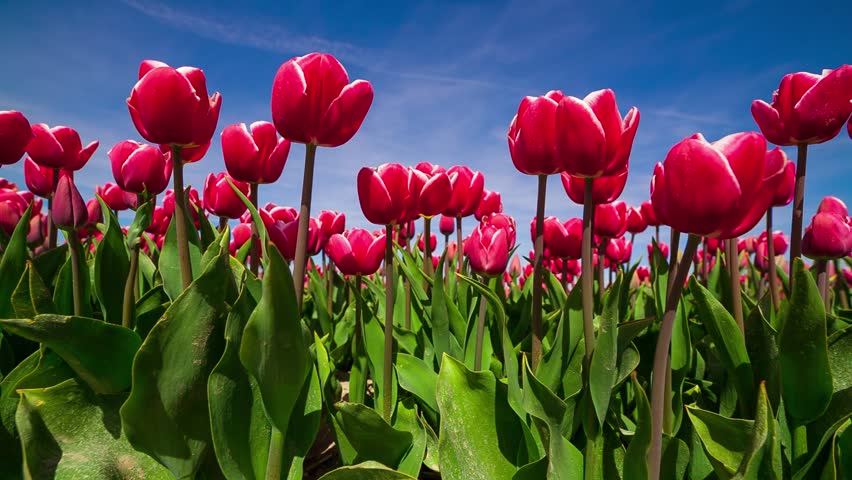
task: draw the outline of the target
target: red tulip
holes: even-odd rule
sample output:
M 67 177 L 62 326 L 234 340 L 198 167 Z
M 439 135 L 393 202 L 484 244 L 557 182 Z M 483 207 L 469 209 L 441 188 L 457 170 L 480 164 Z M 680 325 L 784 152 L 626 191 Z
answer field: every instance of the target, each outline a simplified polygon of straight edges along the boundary
M 595 208 L 595 212 L 593 229 L 595 234 L 603 237 L 612 238 L 620 237 L 626 230 L 627 225 L 626 223 L 627 207 L 625 202 L 621 201 L 597 205 Z
M 70 177 L 61 177 L 58 182 L 54 196 L 55 200 L 51 214 L 52 220 L 57 227 L 64 230 L 75 230 L 86 226 L 88 218 L 88 211 L 81 195 Z
M 817 213 L 831 213 L 843 217 L 848 217 L 848 210 L 844 202 L 838 198 L 833 196 L 827 196 L 823 198 L 818 206 Z
M 271 103 L 273 123 L 280 134 L 291 142 L 331 147 L 339 146 L 349 141 L 359 129 L 371 105 L 373 98 L 373 88 L 369 82 L 360 79 L 350 83 L 347 72 L 334 56 L 328 54 L 312 53 L 301 57 L 296 57 L 281 65 L 273 82 Z
M 232 256 L 235 256 L 238 251 L 251 237 L 251 224 L 245 223 L 238 223 L 232 231 L 233 239 L 229 245 L 229 251 Z
M 446 251 L 446 257 L 448 262 L 450 261 L 448 260 L 456 257 L 457 249 L 458 247 L 456 242 L 454 241 L 450 241 L 447 246 Z
M 298 219 L 298 213 L 295 208 L 284 206 L 277 206 L 271 203 L 268 203 L 264 208 L 273 219 L 288 223 Z
M 852 114 L 852 66 L 844 65 L 834 70 L 825 70 L 821 75 L 804 72 L 788 74 L 783 77 L 778 89 L 774 92 L 771 105 L 761 100 L 754 100 L 751 108 L 752 114 L 761 131 L 770 143 L 783 146 L 822 143 L 835 137 Z
M 285 259 L 289 260 L 293 260 L 295 256 L 296 242 L 298 226 L 298 219 L 287 223 L 273 218 L 264 210 L 260 210 L 259 213 L 269 236 L 270 241 L 274 244 Z M 310 220 L 314 224 L 314 228 L 309 230 L 308 246 L 316 243 L 316 236 L 319 230 L 315 219 Z M 314 238 L 309 238 L 312 233 Z
M 506 269 L 509 259 L 509 251 L 511 247 L 506 230 L 493 224 L 483 223 L 476 227 L 470 235 L 466 252 L 469 257 L 471 269 L 482 275 L 495 276 L 503 273 Z
M 716 255 L 718 250 L 721 245 L 720 239 L 716 238 L 708 238 L 706 244 L 707 242 L 707 251 L 712 255 Z
M 441 215 L 439 223 L 439 229 L 443 235 L 450 235 L 454 233 L 456 220 L 452 217 Z
M 632 254 L 632 245 L 630 241 L 622 237 L 611 239 L 605 249 L 605 254 L 610 261 L 617 264 L 625 263 L 629 261 Z
M 131 118 L 140 135 L 149 142 L 186 147 L 196 147 L 209 143 L 215 131 L 221 106 L 221 97 L 218 92 L 209 97 L 204 74 L 199 68 L 185 66 L 175 69 L 160 61 L 146 60 L 141 63 L 139 70 L 139 79 L 133 88 L 127 102 Z
M 49 167 L 43 167 L 37 164 L 28 156 L 24 162 L 24 175 L 27 188 L 35 195 L 45 198 L 49 198 L 53 195 L 54 187 L 53 176 L 54 178 L 54 169 Z M 66 170 L 60 170 L 60 177 L 69 176 L 73 176 L 73 172 Z
M 259 121 L 251 124 L 250 130 L 242 123 L 228 126 L 221 133 L 222 148 L 224 161 L 229 174 L 234 178 L 244 182 L 261 184 L 272 183 L 278 180 L 286 163 L 290 148 L 290 142 L 283 138 L 278 138 L 274 125 L 269 122 Z
M 195 188 L 189 188 L 187 207 L 194 221 L 198 222 L 198 214 L 197 209 L 203 204 L 200 200 L 198 192 Z M 165 191 L 165 194 L 163 200 L 163 208 L 168 216 L 174 216 L 175 205 L 174 190 L 170 189 Z
M 773 246 L 775 255 L 782 255 L 786 252 L 789 245 L 788 238 L 780 231 L 774 231 L 772 235 L 773 241 Z M 767 243 L 767 234 L 764 230 L 759 236 L 757 240 L 757 247 L 762 243 Z
M 40 214 L 32 215 L 30 222 L 30 227 L 26 238 L 26 242 L 30 247 L 44 245 L 48 230 L 47 226 L 48 224 L 46 215 L 39 213 Z
M 413 238 L 415 234 L 415 225 L 413 219 L 400 224 L 398 229 L 396 229 L 395 234 L 396 235 L 395 239 L 398 244 L 406 244 L 409 240 Z
M 649 267 L 643 265 L 636 268 L 636 275 L 639 283 L 643 283 L 650 282 L 650 271 Z
M 669 246 L 663 242 L 658 242 L 658 247 L 663 256 L 667 259 L 669 258 Z M 647 247 L 649 262 L 653 257 L 653 245 L 649 243 Z
M 45 124 L 34 124 L 32 128 L 33 137 L 27 147 L 27 152 L 34 162 L 44 167 L 64 169 L 74 171 L 81 169 L 87 162 L 99 145 L 99 141 L 93 141 L 83 149 L 79 134 L 76 130 L 63 126 L 58 126 L 50 128 Z
M 640 233 L 646 230 L 647 226 L 640 208 L 634 207 L 629 207 L 627 210 L 627 215 L 626 219 L 627 225 L 627 231 L 632 234 Z
M 641 204 L 640 208 L 643 218 L 648 226 L 659 226 L 660 224 L 658 219 L 653 205 L 650 199 Z
M 243 202 L 233 190 L 228 182 L 229 176 L 224 171 L 217 174 L 210 173 L 206 178 L 203 192 L 204 196 L 203 201 L 204 208 L 213 215 L 233 219 L 238 219 L 246 212 L 247 208 Z M 249 196 L 249 184 L 238 180 L 230 179 L 233 183 L 245 196 Z
M 651 184 L 651 193 L 654 209 L 660 221 L 682 232 L 724 239 L 738 236 L 753 228 L 766 211 L 784 176 L 783 168 L 776 172 L 766 171 L 766 143 L 762 135 L 752 132 L 729 135 L 710 145 L 700 133 L 683 140 L 673 147 L 662 164 L 657 163 Z
M 482 192 L 484 188 L 484 178 L 480 171 L 474 172 L 469 168 L 465 166 L 453 166 L 447 172 L 451 183 L 452 193 L 450 200 L 443 212 L 444 215 L 458 218 L 472 215 L 478 207 L 482 197 Z
M 437 237 L 433 232 L 430 236 L 430 251 L 434 251 L 437 246 Z M 418 247 L 421 252 L 424 252 L 425 246 L 424 236 L 422 234 L 418 239 Z
M 423 162 L 409 172 L 411 181 L 410 186 L 413 196 L 417 201 L 413 202 L 408 217 L 413 218 L 420 216 L 430 218 L 441 213 L 446 207 L 451 198 L 452 190 L 450 179 L 446 172 L 440 167 Z
M 104 222 L 103 212 L 99 203 L 96 198 L 92 198 L 86 202 L 87 217 L 86 228 L 93 229 L 95 228 L 96 224 Z
M 483 217 L 481 224 L 486 224 L 501 228 L 506 231 L 508 242 L 511 248 L 515 245 L 517 232 L 517 228 L 516 223 L 513 217 L 501 213 L 498 213 Z
M 625 187 L 628 175 L 628 170 L 624 169 L 623 171 L 611 176 L 605 176 L 594 178 L 592 184 L 592 204 L 596 205 L 613 202 L 620 196 Z M 567 173 L 562 173 L 561 178 L 564 189 L 571 200 L 580 205 L 584 204 L 585 183 L 584 178 L 572 176 Z
M 556 113 L 558 159 L 565 172 L 575 177 L 589 177 L 612 176 L 626 170 L 633 142 L 639 122 L 640 115 L 636 107 L 632 107 L 622 121 L 613 91 L 608 89 L 592 92 L 583 99 L 567 96 L 560 101 Z
M 548 175 L 561 172 L 564 168 L 557 157 L 556 147 L 558 134 L 556 118 L 558 105 L 564 96 L 561 91 L 550 91 L 545 96 L 537 97 L 525 97 L 520 103 L 517 113 L 511 122 L 507 136 L 511 158 L 515 166 L 520 172 L 531 175 Z
M 375 235 L 366 230 L 358 228 L 353 228 L 341 234 L 335 234 L 329 239 L 326 249 L 329 256 L 342 273 L 348 275 L 370 275 L 376 272 L 381 264 L 384 257 L 386 238 L 383 233 Z
M 802 241 L 802 253 L 809 258 L 822 260 L 846 257 L 852 252 L 852 223 L 849 218 L 831 213 L 825 212 L 816 214 L 812 219 L 811 224 L 805 228 Z
M 0 190 L 0 226 L 7 235 L 11 235 L 23 215 L 31 202 L 33 202 L 33 194 L 29 192 L 18 192 L 10 190 Z
M 329 238 L 335 234 L 342 234 L 345 229 L 345 214 L 334 211 L 324 210 L 319 213 L 318 220 L 321 234 L 321 238 L 320 242 L 324 248 Z
M 738 241 L 738 253 L 745 251 L 749 253 L 754 253 L 756 246 L 757 242 L 757 238 L 753 237 L 747 237 L 745 238 L 740 238 Z
M 357 179 L 358 194 L 361 207 L 366 219 L 372 223 L 382 225 L 393 225 L 403 222 L 406 214 L 406 207 L 410 205 L 409 172 L 400 164 L 384 164 L 376 168 L 363 167 L 359 172 Z
M 21 112 L 13 111 L 0 111 L 0 165 L 10 165 L 18 162 L 25 152 L 29 143 L 34 136 L 28 121 Z
M 502 213 L 503 209 L 503 206 L 500 193 L 483 189 L 481 200 L 474 214 L 476 220 L 481 221 L 483 217 L 497 213 Z
M 104 201 L 111 210 L 120 211 L 136 208 L 137 200 L 136 195 L 125 191 L 115 184 L 108 182 L 102 186 L 98 185 L 95 189 L 95 194 L 103 199 Z
M 569 219 L 563 224 L 555 217 L 545 217 L 543 225 L 543 232 L 544 246 L 552 257 L 562 258 L 579 259 L 581 255 L 582 231 L 582 220 L 575 218 Z M 535 218 L 531 223 L 531 237 L 534 242 L 535 234 Z
M 167 187 L 171 178 L 172 168 L 171 154 L 162 152 L 158 147 L 144 144 L 130 140 L 126 140 L 116 144 L 108 153 L 111 163 L 113 175 L 118 185 L 121 189 L 131 193 L 155 195 L 162 193 Z
M 783 169 L 783 178 L 780 182 L 771 203 L 771 207 L 778 207 L 787 205 L 792 201 L 794 193 L 796 170 L 795 164 L 789 160 L 783 150 L 778 147 L 766 152 L 766 167 L 767 171 L 776 172 Z
M 4 178 L 0 178 L 0 190 L 8 190 L 17 191 L 18 189 L 18 185 Z
M 157 235 L 165 235 L 168 229 L 172 217 L 167 212 L 165 208 L 161 206 L 156 206 L 153 211 L 152 221 L 150 226 L 145 230 L 148 232 Z

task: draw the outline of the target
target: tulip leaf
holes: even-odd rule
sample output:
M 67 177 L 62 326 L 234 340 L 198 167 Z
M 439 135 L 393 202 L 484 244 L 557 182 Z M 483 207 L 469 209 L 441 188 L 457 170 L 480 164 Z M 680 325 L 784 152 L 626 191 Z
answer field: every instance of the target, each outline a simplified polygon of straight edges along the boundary
M 19 396 L 14 388 L 16 384 L 35 370 L 40 362 L 40 352 L 36 351 L 22 361 L 0 381 L 0 478 L 20 478 L 21 470 L 21 447 L 15 421 L 15 414 L 19 400 Z
M 33 265 L 47 285 L 51 286 L 55 285 L 56 278 L 59 271 L 67 259 L 69 248 L 67 243 L 36 255 L 33 259 Z
M 370 309 L 365 309 L 362 313 L 364 345 L 371 376 L 373 380 L 374 397 L 374 407 L 381 415 L 383 406 L 382 398 L 384 385 L 386 385 L 383 366 L 384 352 L 384 330 L 382 325 Z M 391 391 L 391 414 L 397 403 L 398 380 L 395 369 L 391 369 L 390 387 Z M 395 348 L 392 353 L 394 363 L 397 352 Z
M 631 378 L 631 385 L 636 403 L 633 418 L 636 424 L 636 429 L 625 454 L 624 467 L 624 478 L 635 479 L 639 480 L 648 478 L 647 454 L 650 448 L 652 438 L 651 425 L 651 408 L 646 394 L 634 374 Z
M 73 286 L 73 277 L 72 262 L 70 254 L 67 259 L 59 271 L 56 280 L 55 288 L 53 292 L 53 301 L 56 307 L 56 313 L 70 315 L 74 315 Z M 92 317 L 93 313 L 91 300 L 93 286 L 89 268 L 81 268 L 80 273 L 82 281 L 82 296 L 83 300 L 82 305 L 81 316 Z M 81 266 L 87 266 L 86 255 L 80 248 L 78 261 L 79 260 Z
M 135 307 L 136 314 L 135 330 L 140 336 L 144 340 L 157 321 L 161 318 L 171 304 L 170 300 L 161 284 L 149 290 L 137 300 Z
M 789 308 L 782 315 L 782 324 L 779 335 L 779 360 L 782 394 L 786 411 L 791 417 L 802 423 L 809 422 L 821 416 L 828 406 L 832 397 L 833 387 L 832 375 L 828 356 L 825 309 L 816 284 L 800 259 L 796 259 L 793 264 L 792 293 Z
M 243 193 L 240 189 L 235 186 L 230 177 L 225 178 L 233 191 L 244 204 L 247 208 L 252 220 L 252 224 L 257 228 L 260 244 L 262 258 L 267 258 L 267 246 L 269 243 L 269 237 L 258 210 L 252 203 Z M 249 251 L 251 242 L 249 239 L 243 246 L 249 245 Z
M 165 235 L 159 257 L 158 268 L 166 292 L 173 301 L 184 291 L 177 243 L 177 216 L 173 216 Z M 188 235 L 188 248 L 192 267 L 193 279 L 197 279 L 202 272 L 200 265 L 202 253 L 199 240 L 197 235 Z M 196 231 L 191 215 L 187 214 L 185 220 L 189 232 Z
M 302 332 L 303 327 L 295 295 L 293 278 L 277 248 L 268 248 L 263 279 L 263 296 L 245 326 L 240 346 L 239 357 L 247 372 L 257 381 L 267 417 L 272 425 L 286 436 L 291 414 L 304 384 L 309 378 L 310 370 L 308 348 Z
M 437 376 L 431 366 L 427 364 L 422 360 L 414 356 L 402 353 L 398 353 L 396 357 L 395 366 L 400 387 L 416 396 L 426 406 L 436 412 L 438 411 L 435 388 L 436 388 Z
M 754 421 L 728 418 L 706 410 L 687 406 L 687 413 L 706 453 L 712 464 L 718 478 L 732 478 L 745 457 L 745 453 L 751 442 L 751 433 L 754 427 Z
M 128 229 L 126 242 L 128 249 L 132 249 L 140 240 L 141 234 L 151 225 L 153 217 L 154 203 L 153 201 L 144 201 L 139 203 L 135 213 L 134 219 Z
M 26 237 L 29 231 L 29 224 L 32 208 L 32 203 L 22 216 L 14 230 L 0 260 L 0 318 L 11 318 L 16 316 L 12 302 L 12 295 L 25 271 L 29 256 L 26 241 Z
M 320 477 L 320 480 L 416 480 L 415 477 L 391 469 L 375 461 L 368 461 L 356 465 L 340 467 Z
M 193 475 L 201 465 L 211 444 L 210 421 L 207 406 L 207 382 L 209 374 L 221 357 L 225 346 L 224 333 L 229 306 L 235 299 L 237 294 L 229 268 L 227 241 L 224 237 L 219 245 L 219 256 L 172 304 L 151 330 L 139 350 L 133 364 L 133 383 L 130 395 L 120 410 L 126 437 L 136 449 L 151 455 L 167 467 L 178 479 Z
M 551 348 L 545 352 L 536 372 L 536 377 L 553 392 L 559 392 L 562 377 L 582 337 L 582 296 L 581 287 L 578 283 L 571 291 L 562 305 L 560 319 Z
M 122 432 L 118 410 L 126 394 L 108 395 L 97 395 L 76 379 L 70 379 L 58 385 L 43 389 L 21 390 L 21 400 L 16 416 L 16 421 L 24 451 L 25 475 L 29 478 L 91 478 L 120 480 L 132 478 L 165 479 L 173 478 L 169 472 L 150 457 L 133 449 Z
M 446 260 L 446 253 L 440 259 L 435 272 L 435 279 L 431 293 L 432 299 L 430 310 L 430 315 L 432 335 L 432 344 L 435 350 L 435 354 L 440 363 L 443 358 L 443 353 L 451 353 L 450 342 L 450 322 L 448 308 L 449 299 L 445 292 L 445 287 L 443 279 L 444 264 Z
M 751 401 L 754 397 L 753 372 L 743 335 L 732 316 L 715 297 L 711 292 L 697 282 L 693 276 L 691 283 L 691 289 L 698 314 L 714 343 L 721 362 L 728 372 L 735 386 L 740 404 L 746 413 L 752 411 Z
M 12 301 L 14 309 L 16 313 L 16 318 L 33 318 L 39 314 L 57 313 L 57 309 L 53 302 L 51 293 L 45 285 L 37 270 L 33 266 L 29 260 L 17 287 L 12 295 Z
M 471 372 L 461 362 L 445 355 L 438 377 L 436 391 L 441 420 L 439 439 L 439 456 L 441 476 L 449 480 L 499 479 L 512 477 L 519 468 L 514 463 L 518 457 L 518 441 L 522 434 L 521 423 L 508 404 L 506 385 L 498 382 L 490 371 Z
M 617 346 L 619 293 L 619 285 L 624 280 L 620 274 L 607 296 L 599 321 L 597 339 L 591 361 L 589 377 L 591 399 L 600 426 L 602 426 L 608 409 L 613 387 L 615 385 L 618 372 L 617 365 L 618 355 Z
M 413 440 L 412 434 L 406 431 L 399 430 L 391 426 L 374 410 L 361 404 L 340 402 L 335 405 L 335 416 L 349 443 L 357 453 L 354 462 L 373 460 L 392 467 L 397 468 L 406 452 L 411 448 Z
M 655 307 L 655 311 L 658 318 L 662 318 L 665 308 L 668 278 L 668 261 L 662 252 L 656 240 L 652 240 L 652 254 L 649 260 L 651 271 L 652 288 L 654 293 Z M 677 246 L 673 246 L 672 248 L 677 248 Z
M 122 327 L 83 317 L 52 315 L 38 315 L 34 320 L 20 319 L 0 320 L 0 324 L 5 330 L 33 341 L 38 342 L 56 352 L 96 393 L 107 394 L 123 391 L 131 385 L 130 368 L 141 341 L 136 333 Z
M 106 322 L 120 325 L 122 321 L 122 313 L 125 283 L 129 272 L 129 255 L 125 243 L 125 239 L 118 220 L 102 198 L 98 197 L 106 224 L 106 230 L 97 246 L 95 254 L 94 287 L 95 293 L 100 303 L 103 316 Z
M 411 446 L 400 461 L 396 470 L 412 475 L 418 475 L 425 458 L 428 441 L 428 434 L 425 428 L 419 419 L 415 401 L 411 396 L 400 402 L 397 408 L 393 426 L 396 430 L 400 430 L 411 434 L 412 438 Z

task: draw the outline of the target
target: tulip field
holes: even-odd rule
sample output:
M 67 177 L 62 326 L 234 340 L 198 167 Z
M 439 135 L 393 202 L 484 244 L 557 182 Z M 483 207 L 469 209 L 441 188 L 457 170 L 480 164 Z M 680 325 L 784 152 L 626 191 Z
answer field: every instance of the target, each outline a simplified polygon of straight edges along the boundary
M 654 168 L 645 203 L 629 206 L 623 200 L 634 140 L 643 136 L 639 109 L 619 107 L 612 89 L 520 97 L 516 117 L 507 119 L 507 170 L 538 188 L 535 218 L 514 218 L 481 173 L 466 166 L 420 162 L 365 165 L 350 177 L 364 217 L 375 229 L 349 228 L 343 212 L 312 209 L 314 171 L 329 148 L 347 148 L 381 92 L 365 80 L 353 80 L 333 55 L 313 53 L 285 61 L 271 80 L 270 117 L 247 124 L 219 125 L 222 96 L 199 69 L 144 60 L 127 98 L 129 139 L 108 147 L 113 180 L 85 199 L 76 184 L 99 145 L 70 127 L 29 122 L 27 112 L 0 111 L 0 172 L 21 168 L 26 186 L 0 178 L 0 476 L 4 479 L 546 479 L 852 479 L 852 221 L 842 198 L 826 196 L 811 219 L 804 212 L 808 156 L 819 158 L 823 142 L 852 142 L 852 67 L 787 74 L 751 105 L 755 129 L 707 140 L 700 132 L 676 142 Z M 259 190 L 276 188 L 288 157 L 305 154 L 299 205 L 259 204 Z M 582 219 L 549 217 L 546 190 L 550 175 L 565 189 L 564 201 L 583 205 Z M 773 208 L 792 204 L 791 231 L 773 230 Z M 226 172 L 208 171 L 203 156 L 221 148 Z M 188 169 L 209 174 L 197 191 L 184 180 Z M 653 231 L 650 244 L 633 245 L 636 234 Z M 475 217 L 476 227 L 463 231 L 465 217 Z M 119 222 L 119 211 L 131 211 L 132 221 Z

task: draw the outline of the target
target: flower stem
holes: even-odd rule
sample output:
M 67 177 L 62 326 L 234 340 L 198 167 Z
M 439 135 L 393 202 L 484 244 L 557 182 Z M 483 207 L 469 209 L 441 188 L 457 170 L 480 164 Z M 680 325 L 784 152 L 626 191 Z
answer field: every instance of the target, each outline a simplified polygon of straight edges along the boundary
M 708 249 L 708 244 L 707 237 L 702 237 L 703 247 L 703 257 L 701 261 L 702 265 L 702 279 L 705 286 L 707 286 L 709 271 L 709 267 L 710 255 Z
M 383 409 L 382 410 L 383 418 L 389 423 L 391 422 L 392 382 L 391 378 L 393 367 L 392 363 L 393 357 L 393 309 L 394 301 L 393 296 L 394 292 L 393 257 L 393 227 L 390 225 L 386 225 L 386 245 L 385 260 L 386 302 L 385 306 L 384 343 L 383 386 L 381 386 L 383 401 Z
M 563 258 L 562 264 L 561 275 L 561 285 L 563 289 L 567 292 L 567 266 L 568 258 L 566 257 L 567 258 Z
M 745 339 L 744 324 L 744 320 L 741 295 L 740 278 L 739 259 L 737 251 L 737 237 L 725 240 L 728 262 L 729 275 L 733 314 L 737 324 Z
M 405 299 L 405 327 L 407 330 L 411 330 L 411 288 L 410 281 L 406 275 L 403 279 L 404 283 Z M 407 238 L 405 241 L 405 249 L 410 256 L 411 252 L 410 243 Z
M 531 350 L 532 370 L 536 370 L 542 355 L 542 339 L 543 335 L 542 316 L 543 240 L 544 206 L 545 208 L 547 175 L 538 175 L 538 187 L 534 247 L 534 264 L 532 318 L 532 341 Z
M 583 323 L 585 346 L 585 371 L 590 365 L 591 357 L 595 347 L 593 316 L 594 312 L 592 249 L 592 223 L 594 212 L 594 206 L 592 202 L 592 192 L 593 180 L 588 178 L 585 181 L 583 217 L 583 228 L 581 248 L 581 281 L 583 313 Z
M 329 258 L 326 268 L 325 273 L 327 284 L 327 308 L 330 317 L 333 317 L 333 303 L 334 283 L 335 271 L 334 262 Z
M 802 143 L 798 145 L 796 171 L 796 179 L 794 189 L 794 196 L 792 213 L 790 253 L 790 265 L 792 265 L 794 258 L 801 258 L 802 229 L 804 202 L 804 196 L 807 160 L 807 144 Z M 793 278 L 791 275 L 791 289 Z
M 122 325 L 127 328 L 133 329 L 135 325 L 135 293 L 137 282 L 140 244 L 138 240 L 130 251 L 130 265 L 127 279 L 125 284 L 123 304 Z
M 667 289 L 666 290 L 667 294 L 672 289 L 672 285 L 675 279 L 678 257 L 678 253 L 680 238 L 680 232 L 673 228 L 670 228 L 670 251 Z
M 219 216 L 219 222 L 217 230 L 221 233 L 228 225 L 228 218 L 223 216 Z
M 828 289 L 827 260 L 817 260 L 815 263 L 817 275 L 817 282 L 820 294 L 824 304 L 827 313 L 829 309 L 830 298 L 828 294 Z M 840 271 L 838 274 L 842 274 Z
M 766 211 L 766 228 L 768 243 L 767 242 L 768 258 L 768 278 L 770 293 L 773 308 L 777 313 L 780 303 L 780 296 L 777 288 L 776 287 L 777 281 L 776 262 L 775 264 L 776 254 L 774 248 L 774 237 L 772 233 L 773 213 L 772 206 Z
M 175 205 L 174 217 L 176 222 L 176 230 L 178 254 L 181 271 L 182 284 L 184 289 L 188 288 L 193 279 L 192 268 L 188 244 L 189 240 L 187 228 L 187 220 L 186 197 L 184 189 L 183 166 L 181 159 L 181 147 L 176 145 L 172 145 L 173 171 L 173 182 Z
M 485 296 L 484 294 L 480 296 L 480 302 L 479 315 L 477 325 L 477 333 L 475 347 L 475 351 L 474 370 L 477 371 L 481 370 L 482 359 L 483 343 L 485 320 L 487 309 L 487 305 Z
M 683 286 L 689 270 L 689 264 L 696 251 L 701 237 L 694 235 L 689 235 L 684 254 L 676 271 L 676 277 L 666 301 L 666 309 L 658 336 L 654 357 L 651 406 L 652 410 L 652 442 L 648 454 L 649 480 L 659 480 L 662 447 L 662 440 L 664 413 L 666 375 L 665 371 L 668 367 L 669 353 L 675 317 Z
M 424 217 L 424 231 L 423 235 L 424 243 L 423 267 L 425 272 L 428 277 L 432 277 L 433 273 L 431 239 L 431 218 L 427 217 Z M 425 282 L 425 286 L 428 292 L 429 283 Z
M 463 249 L 462 226 L 462 218 L 457 216 L 456 221 L 457 247 L 456 254 L 456 268 L 459 273 L 464 273 L 462 269 L 463 263 Z
M 71 256 L 72 278 L 72 288 L 74 311 L 74 315 L 78 316 L 82 315 L 83 301 L 83 281 L 81 265 L 82 250 L 79 238 L 76 231 L 71 230 L 67 232 L 67 240 Z
M 849 299 L 847 298 L 849 286 L 843 273 L 840 267 L 839 260 L 834 258 L 834 266 L 837 277 L 835 284 L 835 293 L 843 309 L 849 309 Z
M 278 480 L 281 478 L 282 462 L 284 450 L 284 434 L 274 426 L 272 426 L 271 436 L 268 453 L 265 480 Z
M 259 232 L 258 227 L 252 219 L 251 229 L 250 246 L 250 271 L 257 277 L 259 270 L 260 261 L 259 256 L 260 255 L 258 242 L 259 242 Z M 249 200 L 256 209 L 258 205 L 259 186 L 257 183 L 250 183 L 250 193 Z
M 52 219 L 53 215 L 53 204 L 55 191 L 58 184 L 60 173 L 60 169 L 52 168 L 53 182 L 52 190 L 48 202 L 48 208 L 49 212 L 48 219 L 48 248 L 52 249 L 56 248 L 57 244 L 58 231 L 56 226 Z
M 315 159 L 317 146 L 314 144 L 306 144 L 305 162 L 302 189 L 301 204 L 299 214 L 299 220 L 294 265 L 294 273 L 295 293 L 300 313 L 302 307 L 304 284 L 304 277 L 306 268 L 307 256 L 307 245 L 311 203 L 313 178 Z

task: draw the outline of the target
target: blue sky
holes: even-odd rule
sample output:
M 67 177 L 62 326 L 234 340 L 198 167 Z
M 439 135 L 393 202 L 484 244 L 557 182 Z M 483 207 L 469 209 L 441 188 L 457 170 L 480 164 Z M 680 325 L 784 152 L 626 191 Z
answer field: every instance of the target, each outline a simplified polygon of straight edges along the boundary
M 529 250 L 528 226 L 535 209 L 535 179 L 516 172 L 507 153 L 506 130 L 521 98 L 555 89 L 580 97 L 603 87 L 615 90 L 622 113 L 637 105 L 642 115 L 630 163 L 630 178 L 622 198 L 633 206 L 648 198 L 651 169 L 676 141 L 699 131 L 712 140 L 732 132 L 757 129 L 748 110 L 753 99 L 769 100 L 781 77 L 790 71 L 818 71 L 851 62 L 852 29 L 828 26 L 852 17 L 852 2 L 836 0 L 806 11 L 795 1 L 753 2 L 746 0 L 704 2 L 698 6 L 672 2 L 595 1 L 580 5 L 532 0 L 512 2 L 387 2 L 223 2 L 98 1 L 88 2 L 8 2 L 0 7 L 0 110 L 21 110 L 32 122 L 75 127 L 85 143 L 98 138 L 102 145 L 77 178 L 84 196 L 91 196 L 95 185 L 112 180 L 106 151 L 120 139 L 140 139 L 128 115 L 125 100 L 135 82 L 140 60 L 157 58 L 174 66 L 191 65 L 204 69 L 210 91 L 220 91 L 224 100 L 217 132 L 229 124 L 270 119 L 269 99 L 273 77 L 280 64 L 291 57 L 319 50 L 336 54 L 353 78 L 367 78 L 375 88 L 375 101 L 360 132 L 346 146 L 319 150 L 312 208 L 344 210 L 349 226 L 368 226 L 358 206 L 355 178 L 358 167 L 388 162 L 466 164 L 485 173 L 486 188 L 501 191 L 507 212 L 518 219 L 522 252 Z M 810 148 L 805 217 L 809 219 L 823 195 L 833 194 L 852 203 L 852 142 L 845 132 L 829 143 Z M 304 147 L 294 146 L 280 181 L 260 189 L 261 201 L 295 206 L 299 201 Z M 546 214 L 565 218 L 581 215 L 581 208 L 569 201 L 557 177 L 549 180 Z M 187 181 L 199 187 L 208 172 L 224 170 L 218 134 L 207 158 L 186 168 Z M 0 175 L 24 184 L 21 163 L 0 170 Z M 775 213 L 777 227 L 789 231 L 790 206 Z M 634 257 L 643 252 L 647 234 L 640 237 Z

